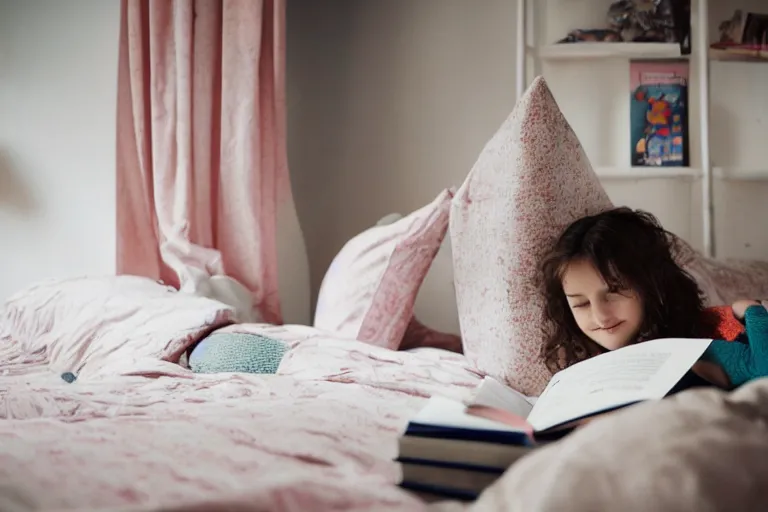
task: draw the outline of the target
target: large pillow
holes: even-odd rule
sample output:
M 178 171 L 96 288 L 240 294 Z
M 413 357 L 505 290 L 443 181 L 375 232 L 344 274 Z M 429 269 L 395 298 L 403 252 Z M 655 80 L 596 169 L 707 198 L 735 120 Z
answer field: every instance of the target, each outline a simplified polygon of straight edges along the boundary
M 738 299 L 768 299 L 768 262 L 751 260 L 717 260 L 705 257 L 696 251 L 687 244 L 683 243 L 680 257 L 681 263 L 684 267 L 697 281 L 705 296 L 707 305 L 714 306 L 731 304 Z
M 766 510 L 768 491 L 765 481 L 768 469 L 768 379 L 761 379 L 730 393 L 713 389 L 690 390 L 658 402 L 639 405 L 596 420 L 559 442 L 535 451 L 515 464 L 505 475 L 483 493 L 471 510 L 494 511 L 515 510 L 545 512 L 567 510 L 571 512 L 618 510 L 625 512 L 642 511 L 667 512 L 690 511 L 723 511 L 758 512 Z
M 175 364 L 186 349 L 213 330 L 233 322 L 234 311 L 221 302 L 180 292 L 144 277 L 125 276 L 99 276 L 65 279 L 53 279 L 34 284 L 10 297 L 0 309 L 0 353 L 4 362 L 18 366 L 18 371 L 27 364 L 44 363 L 57 374 L 71 373 L 80 379 L 97 376 L 146 373 L 157 374 L 178 369 Z
M 456 312 L 455 293 L 453 274 L 453 267 L 450 246 L 450 238 L 447 234 L 430 266 L 418 292 L 414 306 L 414 315 L 408 325 L 398 350 L 407 350 L 424 347 L 437 348 L 459 353 L 463 351 L 461 336 L 457 336 L 458 328 L 458 316 Z M 384 217 L 377 222 L 377 226 L 388 225 L 402 218 L 401 214 L 393 213 Z M 419 319 L 420 308 L 432 321 L 428 326 Z M 440 326 L 448 329 L 441 330 L 432 325 L 436 320 Z
M 536 282 L 540 259 L 567 225 L 580 217 L 611 208 L 612 204 L 592 169 L 583 149 L 542 78 L 537 78 L 519 101 L 514 110 L 487 144 L 452 202 L 450 223 L 458 310 L 465 354 L 479 370 L 502 380 L 526 395 L 537 395 L 543 390 L 551 375 L 540 356 L 544 303 Z
M 412 318 L 414 303 L 420 286 L 447 232 L 452 190 L 444 190 L 428 205 L 390 224 L 376 226 L 358 235 L 345 244 L 330 266 L 320 287 L 314 323 L 315 327 L 379 346 L 397 350 Z

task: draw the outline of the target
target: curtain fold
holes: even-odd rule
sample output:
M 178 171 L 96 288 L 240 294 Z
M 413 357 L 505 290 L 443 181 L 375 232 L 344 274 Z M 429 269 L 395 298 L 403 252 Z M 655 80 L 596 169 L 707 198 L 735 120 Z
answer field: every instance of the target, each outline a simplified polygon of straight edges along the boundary
M 122 0 L 117 109 L 117 273 L 149 276 L 184 290 L 218 298 L 222 294 L 248 303 L 246 319 L 282 323 L 278 285 L 276 233 L 278 209 L 293 208 L 286 155 L 285 98 L 285 6 L 283 0 Z

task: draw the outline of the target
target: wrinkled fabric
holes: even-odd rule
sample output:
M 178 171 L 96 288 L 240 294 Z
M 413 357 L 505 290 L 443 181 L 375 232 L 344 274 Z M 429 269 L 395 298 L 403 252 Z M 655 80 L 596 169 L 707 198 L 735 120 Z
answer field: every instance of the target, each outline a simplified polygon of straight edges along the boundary
M 278 286 L 277 225 L 288 226 L 279 216 L 295 217 L 287 163 L 285 96 L 285 4 L 283 0 L 246 1 L 196 0 L 122 0 L 117 102 L 117 272 L 146 276 L 193 293 L 230 301 L 242 321 L 261 320 L 276 324 L 283 321 Z M 298 224 L 290 230 L 297 251 L 304 251 Z
M 398 487 L 397 439 L 410 417 L 433 392 L 465 400 L 482 379 L 461 355 L 432 348 L 397 353 L 311 327 L 231 323 L 226 305 L 178 291 L 145 278 L 122 276 L 48 281 L 19 292 L 0 309 L 0 509 L 7 511 L 56 510 L 213 510 L 283 511 L 366 510 L 423 511 L 428 506 Z M 197 375 L 175 363 L 181 352 L 209 333 L 253 333 L 284 342 L 288 348 L 276 375 L 225 373 Z M 73 368 L 79 377 L 70 384 L 60 377 L 63 369 Z

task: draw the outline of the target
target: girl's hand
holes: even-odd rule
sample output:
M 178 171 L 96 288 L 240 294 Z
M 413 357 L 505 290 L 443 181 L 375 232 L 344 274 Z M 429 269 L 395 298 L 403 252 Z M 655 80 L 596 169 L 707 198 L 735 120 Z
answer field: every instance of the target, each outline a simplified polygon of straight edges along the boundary
M 733 303 L 732 307 L 734 315 L 738 320 L 743 320 L 745 315 L 746 310 L 751 306 L 756 305 L 761 305 L 759 301 L 747 299 L 737 300 L 737 301 Z

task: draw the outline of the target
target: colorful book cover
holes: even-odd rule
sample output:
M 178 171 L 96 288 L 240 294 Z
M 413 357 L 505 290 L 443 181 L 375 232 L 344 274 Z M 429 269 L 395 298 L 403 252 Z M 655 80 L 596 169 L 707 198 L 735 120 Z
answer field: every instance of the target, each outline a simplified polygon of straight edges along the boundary
M 688 98 L 689 66 L 687 61 L 631 61 L 630 66 L 630 77 L 631 99 L 630 110 L 631 166 L 668 166 L 685 167 L 689 166 L 688 113 Z

